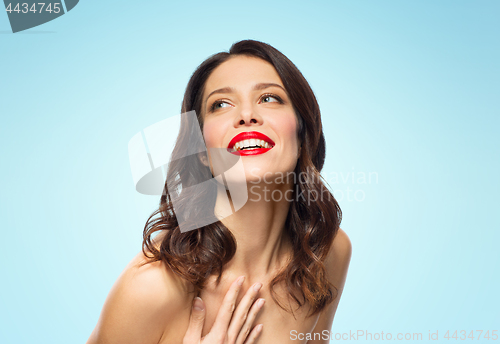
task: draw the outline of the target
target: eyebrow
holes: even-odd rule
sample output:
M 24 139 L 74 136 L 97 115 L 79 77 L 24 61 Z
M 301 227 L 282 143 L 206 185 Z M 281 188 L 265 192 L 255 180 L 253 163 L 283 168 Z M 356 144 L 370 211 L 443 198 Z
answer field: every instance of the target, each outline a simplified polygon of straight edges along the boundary
M 271 87 L 278 87 L 280 88 L 286 93 L 285 89 L 280 85 L 279 84 L 271 83 L 257 83 L 252 89 L 252 91 L 262 90 Z M 213 91 L 207 96 L 204 102 L 205 104 L 209 98 L 214 94 L 218 93 L 225 94 L 230 93 L 234 93 L 235 89 L 232 87 L 225 87 Z

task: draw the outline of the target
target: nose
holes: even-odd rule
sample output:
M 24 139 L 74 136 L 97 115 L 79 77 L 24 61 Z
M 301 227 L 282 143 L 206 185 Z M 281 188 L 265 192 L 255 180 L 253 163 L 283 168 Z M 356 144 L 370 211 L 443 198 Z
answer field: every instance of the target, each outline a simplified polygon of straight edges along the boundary
M 255 109 L 252 105 L 248 104 L 249 105 L 242 106 L 236 117 L 235 116 L 234 125 L 236 127 L 243 126 L 262 125 L 263 121 L 262 117 L 259 115 L 257 109 Z

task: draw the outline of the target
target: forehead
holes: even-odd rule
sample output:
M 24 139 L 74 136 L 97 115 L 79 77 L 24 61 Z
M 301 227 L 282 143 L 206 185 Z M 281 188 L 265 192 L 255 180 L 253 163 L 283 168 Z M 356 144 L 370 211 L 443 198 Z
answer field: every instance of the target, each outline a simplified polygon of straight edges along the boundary
M 234 87 L 236 88 L 254 85 L 256 83 L 267 82 L 283 85 L 279 76 L 274 67 L 268 62 L 259 58 L 241 55 L 233 57 L 223 63 L 215 69 L 206 81 L 204 93 L 204 98 L 213 90 L 224 87 Z

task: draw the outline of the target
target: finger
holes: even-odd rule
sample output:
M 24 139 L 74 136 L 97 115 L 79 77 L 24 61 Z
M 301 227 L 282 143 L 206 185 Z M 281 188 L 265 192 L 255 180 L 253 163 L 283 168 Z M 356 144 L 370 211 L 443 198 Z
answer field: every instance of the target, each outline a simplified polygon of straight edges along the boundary
M 249 335 L 250 330 L 252 327 L 256 317 L 259 312 L 262 308 L 265 302 L 265 299 L 261 298 L 254 303 L 249 313 L 247 318 L 240 331 L 236 341 L 237 344 L 241 344 L 246 343 L 245 341 Z
M 216 319 L 212 328 L 216 333 L 220 333 L 221 336 L 225 337 L 228 329 L 231 318 L 236 306 L 237 297 L 245 278 L 244 276 L 240 276 L 237 280 L 233 282 L 229 289 L 224 298 L 221 306 L 218 312 Z
M 257 283 L 250 287 L 247 292 L 238 305 L 238 306 L 233 315 L 228 331 L 228 337 L 231 341 L 231 339 L 236 339 L 241 331 L 243 325 L 248 317 L 249 308 L 250 309 L 262 286 L 262 283 Z
M 201 336 L 204 324 L 205 318 L 205 307 L 203 302 L 201 298 L 197 297 L 194 300 L 190 318 L 188 329 L 184 337 L 184 344 L 191 343 L 199 343 Z
M 260 324 L 255 327 L 254 328 L 250 334 L 247 339 L 243 344 L 254 344 L 256 340 L 260 335 L 262 331 L 263 325 L 264 324 Z

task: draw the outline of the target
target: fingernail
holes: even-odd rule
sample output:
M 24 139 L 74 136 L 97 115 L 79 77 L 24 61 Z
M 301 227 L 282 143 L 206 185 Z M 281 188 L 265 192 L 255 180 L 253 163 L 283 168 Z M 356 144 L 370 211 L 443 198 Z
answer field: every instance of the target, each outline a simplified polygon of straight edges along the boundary
M 263 327 L 263 324 L 261 324 L 257 326 L 257 332 L 259 332 L 260 333 Z
M 265 302 L 265 299 L 260 299 L 258 303 L 258 306 L 259 308 L 263 306 Z
M 254 289 L 257 293 L 259 291 L 262 286 L 262 283 L 258 283 L 254 285 Z
M 194 301 L 193 306 L 194 310 L 201 311 L 205 310 L 204 309 L 203 303 L 201 299 L 202 298 L 196 297 Z
M 240 286 L 244 283 L 245 277 L 246 276 L 241 276 L 238 280 L 238 285 Z

